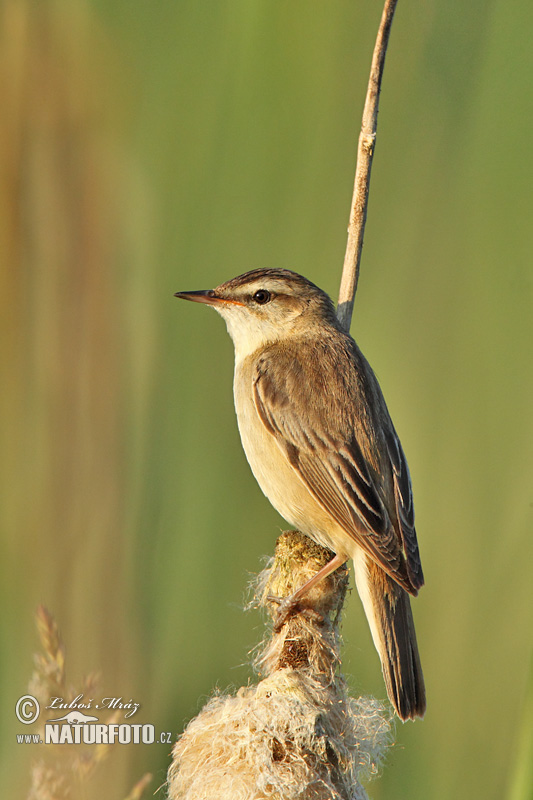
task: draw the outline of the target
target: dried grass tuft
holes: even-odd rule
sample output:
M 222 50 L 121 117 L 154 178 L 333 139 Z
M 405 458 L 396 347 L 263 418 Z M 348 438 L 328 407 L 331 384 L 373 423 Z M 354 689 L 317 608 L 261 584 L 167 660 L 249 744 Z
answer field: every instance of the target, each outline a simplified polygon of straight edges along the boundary
M 340 614 L 347 586 L 347 570 L 342 568 L 316 586 L 306 599 L 306 609 L 286 622 L 279 632 L 268 635 L 254 662 L 264 677 L 257 685 L 241 688 L 236 695 L 216 694 L 189 725 L 173 749 L 173 760 L 168 773 L 168 796 L 170 800 L 274 800 L 363 800 L 368 797 L 360 781 L 378 771 L 391 740 L 391 717 L 374 698 L 351 698 L 340 671 Z M 328 561 L 332 554 L 298 533 L 290 532 L 280 536 L 272 563 L 260 575 L 255 586 L 255 600 L 275 617 L 278 606 L 267 598 L 272 595 L 282 597 L 291 593 Z
M 77 800 L 80 796 L 87 800 L 91 797 L 90 780 L 97 768 L 110 754 L 115 746 L 111 744 L 86 745 L 68 744 L 47 744 L 45 757 L 32 766 L 31 785 L 27 800 Z M 60 696 L 68 703 L 79 695 L 91 696 L 98 689 L 99 679 L 93 674 L 86 677 L 76 686 L 67 683 L 65 665 L 65 649 L 57 623 L 45 606 L 39 606 L 36 613 L 37 628 L 42 650 L 34 656 L 35 668 L 29 684 L 29 692 L 37 698 L 42 707 L 46 707 L 52 697 Z M 147 772 L 132 789 L 126 800 L 138 800 L 153 777 Z M 100 716 L 99 722 L 110 724 L 119 722 L 120 712 L 113 712 L 104 717 Z M 44 739 L 44 722 L 39 732 Z

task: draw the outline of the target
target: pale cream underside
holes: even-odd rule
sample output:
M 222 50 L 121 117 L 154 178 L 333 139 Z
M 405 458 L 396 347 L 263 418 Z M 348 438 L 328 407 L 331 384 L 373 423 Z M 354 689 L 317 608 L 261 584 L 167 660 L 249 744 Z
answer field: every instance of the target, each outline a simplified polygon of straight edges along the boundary
M 289 523 L 302 532 L 307 534 L 320 544 L 338 553 L 354 559 L 359 548 L 355 542 L 321 506 L 311 493 L 297 471 L 293 468 L 274 436 L 267 429 L 258 415 L 253 397 L 253 368 L 255 359 L 250 356 L 236 363 L 234 382 L 234 399 L 241 440 L 248 461 L 260 488 L 276 509 Z
M 369 574 L 367 564 L 369 558 L 362 548 L 357 548 L 358 552 L 353 556 L 354 570 L 354 574 L 357 590 L 363 605 L 364 609 L 369 625 L 373 641 L 382 661 L 386 658 L 386 649 L 384 645 L 382 633 L 382 625 L 377 622 L 376 615 L 377 611 L 376 606 L 376 602 L 370 591 L 369 582 Z

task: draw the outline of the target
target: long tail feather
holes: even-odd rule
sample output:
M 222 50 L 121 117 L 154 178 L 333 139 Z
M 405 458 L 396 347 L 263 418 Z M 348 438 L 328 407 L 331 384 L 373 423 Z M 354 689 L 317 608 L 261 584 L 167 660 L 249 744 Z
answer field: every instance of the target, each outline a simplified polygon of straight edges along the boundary
M 389 698 L 400 718 L 405 720 L 423 716 L 426 709 L 426 699 L 424 681 L 418 649 L 409 595 L 376 564 L 361 551 L 354 562 L 357 587 L 369 622 L 374 642 L 380 658 L 386 687 Z

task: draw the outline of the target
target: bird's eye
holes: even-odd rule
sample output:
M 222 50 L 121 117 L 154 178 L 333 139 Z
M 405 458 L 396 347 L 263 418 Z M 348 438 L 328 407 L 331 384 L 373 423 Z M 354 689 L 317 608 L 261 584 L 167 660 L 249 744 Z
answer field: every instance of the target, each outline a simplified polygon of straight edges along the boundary
M 253 300 L 259 304 L 264 304 L 268 303 L 271 299 L 271 295 L 269 291 L 261 289 L 255 292 L 253 296 Z

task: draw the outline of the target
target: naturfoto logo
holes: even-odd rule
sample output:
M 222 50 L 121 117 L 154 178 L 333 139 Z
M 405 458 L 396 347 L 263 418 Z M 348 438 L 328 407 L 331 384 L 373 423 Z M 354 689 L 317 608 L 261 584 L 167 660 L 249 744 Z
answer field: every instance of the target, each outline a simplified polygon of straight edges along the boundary
M 153 724 L 111 723 L 99 723 L 99 717 L 88 713 L 86 710 L 123 711 L 125 720 L 136 713 L 141 705 L 132 700 L 126 701 L 121 697 L 107 697 L 97 702 L 94 698 L 86 698 L 81 694 L 69 702 L 60 697 L 51 697 L 49 704 L 44 707 L 48 710 L 57 710 L 64 713 L 59 717 L 47 720 L 44 725 L 44 739 L 39 733 L 26 735 L 22 734 L 17 735 L 17 741 L 21 743 L 68 744 L 153 744 L 155 740 L 155 728 Z M 18 719 L 25 724 L 35 723 L 41 713 L 40 705 L 37 699 L 30 695 L 25 695 L 18 700 L 15 711 Z M 169 732 L 162 732 L 157 739 L 157 743 L 170 743 L 173 735 Z

